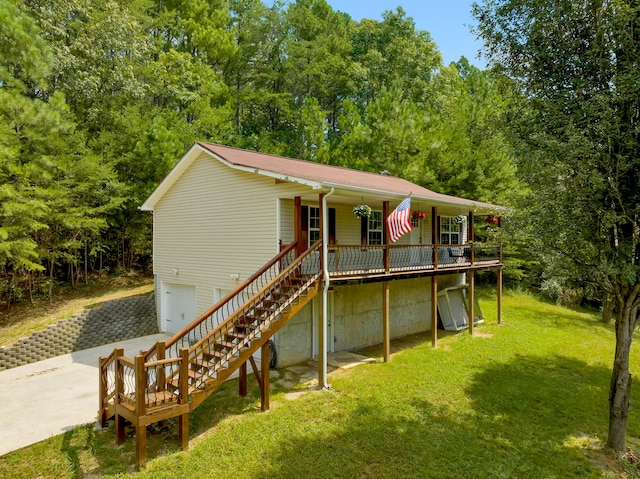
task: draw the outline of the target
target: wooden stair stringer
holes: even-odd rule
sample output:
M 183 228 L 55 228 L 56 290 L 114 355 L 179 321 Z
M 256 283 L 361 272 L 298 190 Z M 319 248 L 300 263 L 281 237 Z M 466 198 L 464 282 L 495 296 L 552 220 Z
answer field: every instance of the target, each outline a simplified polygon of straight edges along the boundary
M 227 366 L 218 370 L 215 378 L 207 379 L 204 383 L 204 388 L 196 390 L 191 394 L 190 401 L 191 406 L 190 410 L 193 411 L 217 389 L 222 384 L 267 342 L 271 337 L 308 304 L 317 294 L 319 290 L 319 281 L 316 281 L 306 290 L 304 295 L 300 295 L 297 302 L 291 304 L 288 311 L 284 311 L 279 314 L 277 318 L 270 323 L 270 327 L 262 329 L 260 338 L 251 342 L 251 346 L 242 349 L 238 357 L 230 361 Z

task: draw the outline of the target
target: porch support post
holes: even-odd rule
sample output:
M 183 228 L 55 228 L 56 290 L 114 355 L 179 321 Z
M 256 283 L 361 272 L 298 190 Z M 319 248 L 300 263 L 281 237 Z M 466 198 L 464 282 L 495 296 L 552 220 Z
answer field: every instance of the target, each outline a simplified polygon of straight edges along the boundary
M 469 332 L 473 337 L 475 324 L 475 274 L 472 268 L 467 274 L 469 275 L 469 328 Z M 474 245 L 475 241 L 474 230 L 474 215 L 472 210 L 468 214 L 468 237 L 467 241 L 470 245 L 470 254 L 469 256 L 470 264 L 473 268 L 474 263 Z
M 437 276 L 433 275 L 431 279 L 431 341 L 433 347 L 437 347 L 437 339 L 438 341 L 437 328 L 438 324 L 437 317 Z
M 319 218 L 320 238 L 324 240 L 325 236 L 324 231 L 325 228 L 328 224 L 327 217 L 325 217 L 325 208 L 323 208 L 323 199 L 325 195 L 324 193 L 319 193 Z M 324 271 L 324 263 L 325 259 L 324 254 L 320 254 L 320 263 L 319 265 L 320 271 Z M 325 243 L 322 248 L 326 247 Z M 328 237 L 328 233 L 326 236 Z
M 322 293 L 314 298 L 317 310 L 318 330 L 317 345 L 318 357 L 317 355 L 318 363 L 318 385 L 320 389 L 322 389 L 326 376 L 326 368 L 323 359 L 326 355 L 325 346 L 326 343 L 324 337 L 325 333 L 323 321 L 323 302 L 326 298 Z
M 239 394 L 242 398 L 247 396 L 247 363 L 246 361 L 242 363 L 239 369 Z
M 502 324 L 503 321 L 502 316 L 502 286 L 503 280 L 502 276 L 503 272 L 501 267 L 497 272 L 497 320 L 498 324 Z
M 270 347 L 268 339 L 261 347 L 261 373 L 262 379 L 261 386 L 261 411 L 266 411 L 270 409 L 269 396 L 270 383 L 269 380 L 269 369 Z
M 383 292 L 383 309 L 382 307 L 383 315 L 383 358 L 384 362 L 389 362 L 390 358 L 390 316 L 389 312 L 390 308 L 389 303 L 389 281 L 383 281 Z
M 389 362 L 390 358 L 390 317 L 389 294 L 389 285 L 388 281 L 383 281 L 382 286 L 382 299 L 383 327 L 383 362 Z M 383 236 L 384 252 L 383 261 L 385 274 L 389 274 L 389 270 L 390 266 L 389 261 L 389 254 L 388 231 L 386 219 L 388 217 L 389 205 L 389 201 L 383 201 L 383 208 L 382 217 L 383 221 Z
M 437 226 L 437 218 L 438 212 L 436 206 L 432 206 L 432 234 L 433 256 L 433 267 L 436 271 L 438 267 L 438 238 L 439 234 Z
M 180 348 L 179 353 L 181 358 L 179 378 L 179 402 L 182 406 L 188 404 L 189 400 L 188 385 L 189 381 L 189 377 L 188 373 L 189 369 L 189 348 Z M 189 413 L 184 413 L 179 416 L 178 421 L 178 426 L 179 440 L 182 450 L 188 450 L 189 432 Z
M 475 274 L 473 270 L 472 270 L 467 273 L 469 276 L 469 293 L 468 297 L 469 301 L 469 306 L 468 310 L 469 316 L 469 333 L 473 336 L 474 332 L 475 312 Z
M 142 469 L 146 465 L 147 459 L 147 446 L 146 429 L 146 425 L 135 425 L 136 447 L 136 461 L 138 469 Z
M 498 226 L 500 229 L 499 256 L 500 260 L 500 267 L 497 273 L 497 290 L 497 320 L 498 324 L 502 324 L 502 300 L 503 278 L 503 272 L 502 268 L 503 260 L 503 253 L 502 230 L 502 217 L 498 217 Z
M 296 196 L 294 200 L 294 241 L 296 244 L 296 256 L 300 255 L 304 250 L 303 246 L 301 245 L 302 237 L 302 214 L 301 197 Z
M 468 215 L 468 239 L 467 241 L 470 245 L 470 253 L 469 258 L 471 266 L 473 266 L 475 261 L 475 256 L 474 247 L 475 242 L 474 219 L 474 214 L 471 210 Z
M 384 266 L 385 274 L 389 274 L 389 252 L 388 233 L 388 229 L 386 219 L 389 214 L 389 201 L 384 201 L 383 204 L 382 218 L 383 222 L 383 237 L 384 251 L 383 262 Z

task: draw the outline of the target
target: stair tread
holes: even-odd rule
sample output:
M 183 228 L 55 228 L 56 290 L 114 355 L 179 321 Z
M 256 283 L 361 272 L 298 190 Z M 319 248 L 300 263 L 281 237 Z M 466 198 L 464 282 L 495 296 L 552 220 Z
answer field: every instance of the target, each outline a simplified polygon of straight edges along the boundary
M 214 367 L 215 367 L 216 363 L 214 362 L 208 361 L 204 359 L 200 359 L 193 361 L 193 365 L 200 369 L 210 369 Z
M 230 349 L 238 345 L 238 344 L 233 342 L 224 340 L 220 340 L 212 344 L 213 347 L 218 348 L 226 349 Z
M 234 323 L 234 325 L 236 328 L 249 330 L 256 330 L 257 328 L 257 326 L 251 323 Z
M 247 334 L 243 332 L 236 331 L 232 331 L 227 333 L 227 336 L 242 340 L 246 338 L 247 336 Z
M 178 396 L 177 394 L 169 390 L 159 391 L 147 392 L 145 395 L 145 403 L 147 407 L 151 407 L 163 404 L 177 400 Z M 130 393 L 126 395 L 131 402 L 135 404 L 135 393 Z M 127 403 L 122 403 L 125 405 Z
M 226 356 L 226 353 L 223 353 L 217 350 L 212 349 L 207 351 L 203 352 L 203 357 L 207 358 L 207 356 L 211 357 L 215 357 L 219 359 L 221 359 Z

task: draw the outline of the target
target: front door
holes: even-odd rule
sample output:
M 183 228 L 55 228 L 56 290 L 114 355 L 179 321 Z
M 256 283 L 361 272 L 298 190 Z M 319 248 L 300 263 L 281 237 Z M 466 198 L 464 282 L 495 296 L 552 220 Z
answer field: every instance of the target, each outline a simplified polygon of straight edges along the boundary
M 423 221 L 418 220 L 412 222 L 412 229 L 410 232 L 410 244 L 417 246 L 423 244 L 422 237 L 422 225 Z M 412 266 L 421 264 L 421 248 L 411 248 L 410 263 Z
M 162 283 L 162 324 L 166 332 L 171 333 L 176 333 L 191 323 L 195 318 L 195 286 L 173 283 Z

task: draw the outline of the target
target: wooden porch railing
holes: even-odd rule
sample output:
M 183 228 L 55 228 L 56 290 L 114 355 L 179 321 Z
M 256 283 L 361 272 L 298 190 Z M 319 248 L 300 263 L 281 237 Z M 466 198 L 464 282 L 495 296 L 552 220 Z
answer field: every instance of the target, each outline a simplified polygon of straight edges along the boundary
M 445 270 L 455 270 L 497 266 L 502 264 L 501 244 L 482 244 L 476 243 L 460 245 L 373 245 L 369 246 L 351 245 L 329 245 L 328 270 L 331 277 L 368 276 L 410 272 Z M 385 269 L 385 252 L 388 248 L 388 264 Z

